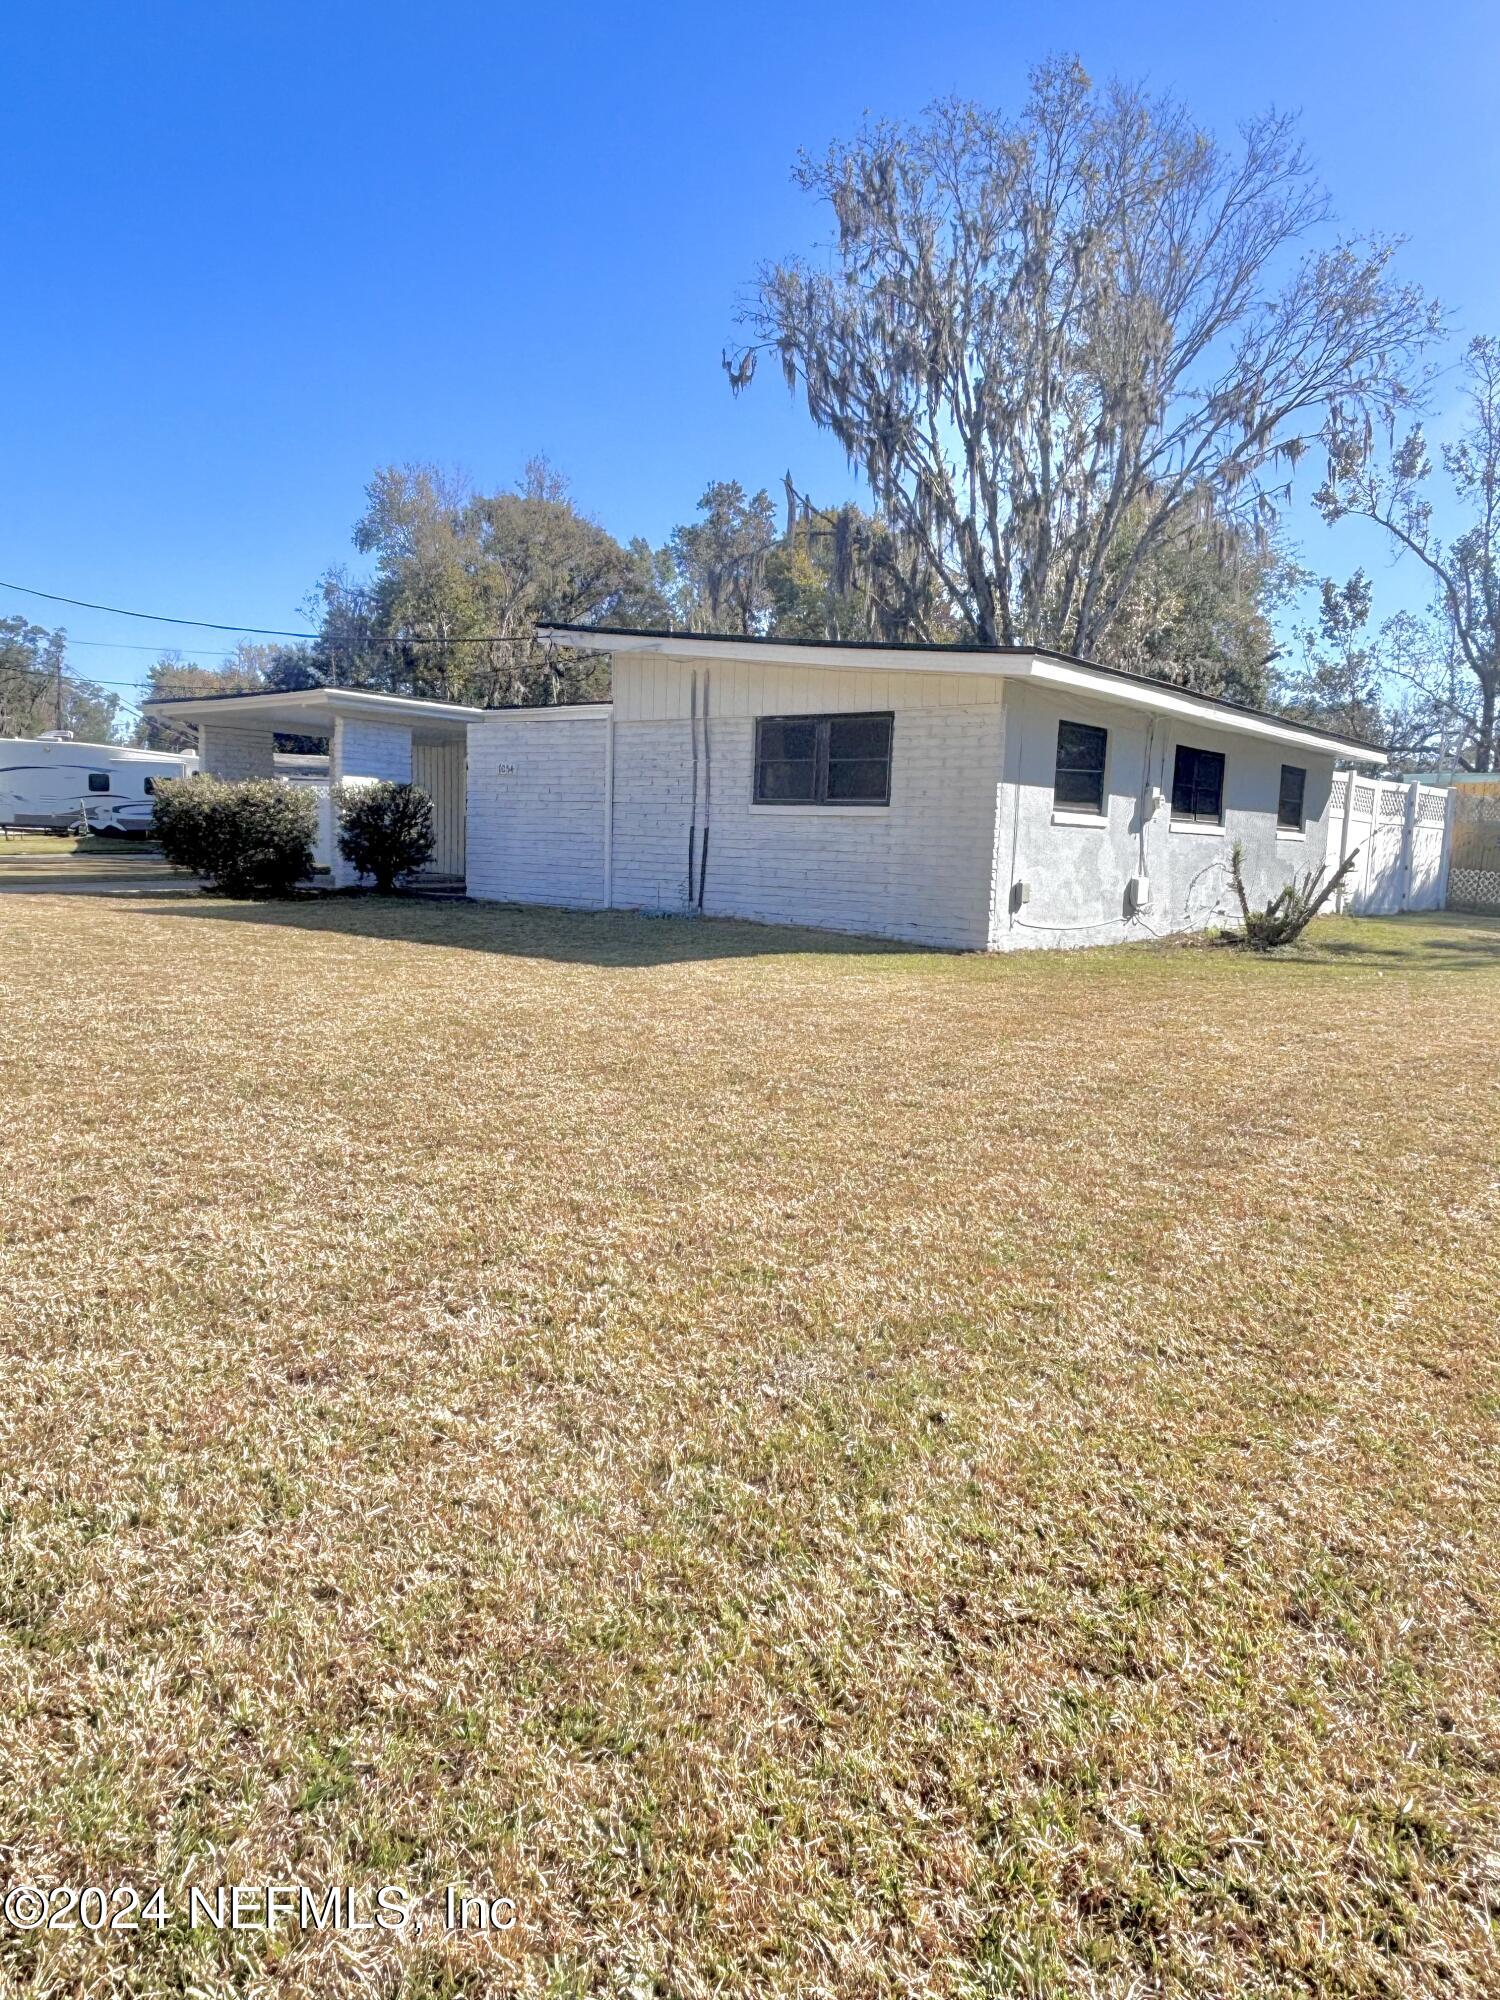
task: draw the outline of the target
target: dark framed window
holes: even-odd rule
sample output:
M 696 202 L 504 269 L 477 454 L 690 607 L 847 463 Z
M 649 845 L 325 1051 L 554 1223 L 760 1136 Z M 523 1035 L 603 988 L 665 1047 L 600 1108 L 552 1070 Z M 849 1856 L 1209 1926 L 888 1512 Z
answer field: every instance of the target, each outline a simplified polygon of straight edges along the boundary
M 1277 815 L 1277 824 L 1279 828 L 1302 832 L 1305 824 L 1305 796 L 1306 768 L 1283 764 L 1281 768 Z
M 1173 819 L 1217 824 L 1222 823 L 1225 759 L 1223 754 L 1183 745 L 1176 748 L 1173 780 L 1171 810 Z
M 155 777 L 147 776 L 143 782 L 143 787 L 144 795 L 148 797 L 154 795 L 156 783 Z
M 756 726 L 754 803 L 764 805 L 889 805 L 893 719 L 892 713 L 872 713 L 758 718 Z
M 1058 728 L 1054 785 L 1054 808 L 1103 814 L 1108 734 L 1106 729 L 1062 720 Z
M 88 790 L 92 793 L 107 793 L 110 788 L 110 780 L 107 773 L 99 772 L 89 772 L 87 780 Z

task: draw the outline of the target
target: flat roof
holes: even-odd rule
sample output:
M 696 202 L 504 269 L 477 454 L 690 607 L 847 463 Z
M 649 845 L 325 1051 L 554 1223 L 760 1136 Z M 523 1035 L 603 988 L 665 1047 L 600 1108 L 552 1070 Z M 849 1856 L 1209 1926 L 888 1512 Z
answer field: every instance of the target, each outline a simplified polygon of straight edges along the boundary
M 444 725 L 465 725 L 484 716 L 484 709 L 460 704 L 329 686 L 286 691 L 254 690 L 211 695 L 163 697 L 143 702 L 141 711 L 148 716 L 169 716 L 174 720 L 198 722 L 223 719 L 227 710 L 259 720 L 280 733 L 327 735 L 336 717 L 363 717 L 373 720 L 408 721 L 418 729 Z
M 665 657 L 766 661 L 773 664 L 806 665 L 811 653 L 825 669 L 869 671 L 877 663 L 888 671 L 972 673 L 1027 680 L 1188 717 L 1210 712 L 1218 726 L 1364 763 L 1384 764 L 1387 753 L 1378 747 L 1304 723 L 1115 667 L 1043 648 L 1010 647 L 958 641 L 950 645 L 860 640 L 790 640 L 771 637 L 545 623 L 536 627 L 538 638 L 586 651 L 652 653 Z

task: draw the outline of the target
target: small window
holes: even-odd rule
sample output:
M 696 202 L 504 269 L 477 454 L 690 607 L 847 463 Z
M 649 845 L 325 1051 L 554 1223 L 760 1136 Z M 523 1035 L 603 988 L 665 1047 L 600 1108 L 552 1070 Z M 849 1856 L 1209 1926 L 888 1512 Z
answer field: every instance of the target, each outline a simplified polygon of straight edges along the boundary
M 757 722 L 754 803 L 765 805 L 853 805 L 884 806 L 889 804 L 893 716 L 889 713 L 759 718 Z
M 1108 732 L 1102 728 L 1062 720 L 1058 729 L 1053 801 L 1055 809 L 1102 814 L 1104 810 L 1104 787 Z
M 1277 818 L 1278 828 L 1302 832 L 1305 824 L 1305 796 L 1306 768 L 1283 764 L 1281 768 Z
M 1173 819 L 1215 824 L 1222 823 L 1225 762 L 1224 754 L 1180 745 L 1175 754 L 1171 809 Z
M 89 772 L 87 780 L 88 790 L 92 793 L 107 793 L 110 788 L 110 780 L 108 774 L 103 772 Z
M 148 775 L 143 782 L 144 795 L 150 797 L 155 794 L 159 779 Z

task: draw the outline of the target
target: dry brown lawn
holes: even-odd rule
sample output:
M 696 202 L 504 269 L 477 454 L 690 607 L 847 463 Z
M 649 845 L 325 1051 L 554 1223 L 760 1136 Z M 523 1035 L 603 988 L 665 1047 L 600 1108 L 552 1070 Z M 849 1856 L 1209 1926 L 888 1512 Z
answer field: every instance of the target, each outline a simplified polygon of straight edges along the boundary
M 0 1872 L 13 1884 L 164 1885 L 164 1919 L 132 1933 L 0 1930 L 0 1991 L 46 1995 L 478 1996 L 1493 1995 L 1500 1991 L 1500 925 L 1462 918 L 1326 924 L 1295 961 L 1151 948 L 981 961 L 736 926 L 367 902 L 283 907 L 15 896 L 1 900 L 4 1398 L 0 1398 Z M 403 1933 L 189 1924 L 190 1888 L 272 1882 L 404 1887 L 417 1913 Z M 511 1931 L 450 1936 L 439 1919 L 446 1885 L 515 1899 Z

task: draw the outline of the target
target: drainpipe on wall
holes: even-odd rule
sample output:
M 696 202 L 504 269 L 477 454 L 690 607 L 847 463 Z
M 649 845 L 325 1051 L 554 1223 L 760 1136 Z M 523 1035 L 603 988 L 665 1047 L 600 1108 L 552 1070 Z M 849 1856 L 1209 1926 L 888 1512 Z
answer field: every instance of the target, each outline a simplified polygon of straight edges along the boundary
M 711 755 L 709 725 L 709 671 L 705 668 L 703 686 L 703 765 L 704 775 L 703 798 L 703 823 L 696 902 L 697 909 L 701 914 L 703 907 L 709 840 L 711 800 Z
M 698 675 L 695 668 L 691 674 L 690 718 L 691 772 L 691 792 L 690 823 L 688 839 L 686 908 L 690 911 L 693 907 L 697 844 L 698 762 Z
M 604 819 L 604 841 L 603 864 L 604 888 L 603 904 L 606 909 L 612 908 L 614 757 L 614 724 L 612 701 L 605 720 Z

